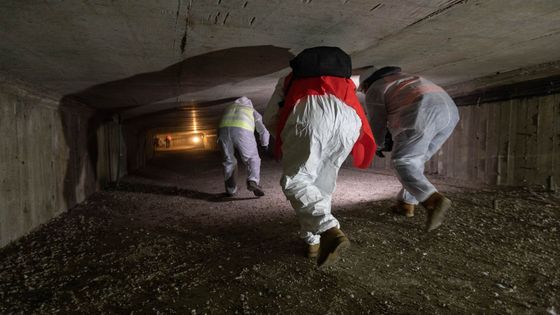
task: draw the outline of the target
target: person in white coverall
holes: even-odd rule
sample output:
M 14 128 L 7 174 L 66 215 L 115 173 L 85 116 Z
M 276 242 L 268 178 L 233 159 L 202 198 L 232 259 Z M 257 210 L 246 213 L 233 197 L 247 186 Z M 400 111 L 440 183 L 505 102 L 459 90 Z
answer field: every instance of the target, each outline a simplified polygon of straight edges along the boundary
M 440 87 L 426 79 L 419 76 L 403 73 L 399 67 L 385 67 L 378 70 L 374 68 L 360 78 L 361 83 L 359 88 L 365 93 L 366 111 L 370 114 L 370 122 L 378 147 L 378 151 L 391 151 L 384 150 L 387 131 L 391 134 L 393 142 L 391 159 L 398 178 L 403 187 L 397 195 L 397 204 L 393 209 L 409 217 L 414 215 L 414 208 L 420 202 L 427 210 L 428 217 L 426 227 L 428 231 L 432 230 L 440 226 L 446 212 L 451 206 L 451 201 L 440 193 L 424 175 L 424 165 L 440 148 L 453 131 L 459 120 L 458 110 L 456 105 L 448 94 Z
M 273 135 L 279 135 L 281 144 L 283 172 L 280 183 L 284 193 L 294 209 L 300 223 L 300 235 L 308 246 L 307 253 L 308 257 L 317 257 L 318 266 L 326 266 L 335 263 L 341 250 L 349 246 L 349 241 L 342 232 L 338 221 L 331 213 L 331 196 L 335 189 L 338 171 L 359 138 L 363 134 L 361 118 L 349 103 L 357 104 L 367 126 L 367 131 L 371 138 L 372 149 L 375 153 L 374 141 L 365 115 L 356 96 L 354 84 L 348 79 L 329 77 L 317 77 L 297 80 L 288 83 L 292 94 L 298 94 L 292 100 L 298 100 L 293 104 L 285 104 L 280 108 L 278 103 L 284 103 L 286 97 L 285 84 L 290 80 L 282 77 L 278 83 L 264 113 L 264 123 Z M 355 102 L 344 103 L 344 97 L 353 97 Z M 282 111 L 288 108 L 284 123 L 282 123 Z M 371 158 L 362 164 L 367 167 L 371 162 Z M 333 86 L 337 86 L 337 92 L 328 89 Z
M 260 143 L 263 148 L 268 147 L 270 134 L 262 122 L 262 117 L 253 107 L 251 100 L 246 97 L 240 97 L 231 104 L 227 106 L 220 122 L 219 129 L 218 142 L 223 155 L 223 162 L 226 194 L 231 197 L 237 193 L 236 174 L 237 176 L 237 160 L 235 157 L 235 150 L 237 149 L 241 157 L 242 161 L 247 167 L 247 189 L 251 191 L 257 196 L 264 196 L 264 192 L 260 185 L 260 167 L 261 161 L 258 152 L 257 145 L 254 133 L 255 128 L 260 137 Z

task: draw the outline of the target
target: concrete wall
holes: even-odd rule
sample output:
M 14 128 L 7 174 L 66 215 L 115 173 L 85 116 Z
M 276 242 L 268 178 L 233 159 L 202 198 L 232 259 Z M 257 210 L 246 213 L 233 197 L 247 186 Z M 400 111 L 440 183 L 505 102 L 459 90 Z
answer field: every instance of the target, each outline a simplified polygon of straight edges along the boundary
M 106 130 L 106 123 L 101 121 L 90 108 L 63 98 L 61 99 L 22 84 L 0 80 L 0 247 L 22 236 L 83 200 L 100 187 L 96 174 L 98 170 L 102 174 L 113 163 L 109 161 L 112 154 L 98 150 L 110 137 L 102 137 L 98 143 L 97 130 Z
M 553 95 L 515 99 L 472 106 L 459 107 L 461 119 L 454 132 L 442 148 L 426 165 L 426 172 L 460 180 L 490 184 L 519 186 L 530 185 L 543 185 L 548 188 L 552 184 L 560 182 L 560 94 Z M 374 169 L 390 169 L 390 155 L 386 159 L 375 158 Z
M 97 138 L 98 157 L 96 165 L 97 165 L 97 181 L 102 188 L 107 183 L 116 181 L 127 173 L 127 150 L 122 128 L 122 125 L 121 125 L 115 121 L 108 121 L 104 122 L 96 128 Z

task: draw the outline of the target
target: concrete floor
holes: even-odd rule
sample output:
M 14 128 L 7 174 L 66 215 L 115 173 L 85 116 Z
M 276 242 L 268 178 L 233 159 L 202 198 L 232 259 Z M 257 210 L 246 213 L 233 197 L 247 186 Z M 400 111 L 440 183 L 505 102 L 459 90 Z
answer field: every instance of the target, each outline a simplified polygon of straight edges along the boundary
M 268 195 L 258 199 L 244 189 L 233 199 L 224 198 L 219 157 L 215 152 L 164 152 L 146 168 L 125 178 L 121 184 L 95 194 L 86 201 L 17 242 L 0 251 L 0 313 L 119 313 L 212 314 L 229 313 L 252 314 L 272 313 L 292 314 L 422 313 L 435 314 L 489 313 L 522 313 L 555 314 L 560 308 L 560 273 L 558 267 L 560 256 L 560 196 L 535 189 L 510 190 L 482 188 L 464 189 L 439 183 L 439 187 L 455 201 L 454 208 L 444 226 L 430 234 L 423 233 L 424 213 L 421 209 L 414 218 L 395 217 L 388 209 L 399 186 L 395 177 L 350 169 L 341 169 L 333 210 L 353 245 L 338 265 L 319 271 L 313 261 L 302 256 L 303 247 L 297 236 L 298 225 L 293 211 L 283 196 L 278 184 L 280 165 L 270 159 L 263 162 L 263 186 Z

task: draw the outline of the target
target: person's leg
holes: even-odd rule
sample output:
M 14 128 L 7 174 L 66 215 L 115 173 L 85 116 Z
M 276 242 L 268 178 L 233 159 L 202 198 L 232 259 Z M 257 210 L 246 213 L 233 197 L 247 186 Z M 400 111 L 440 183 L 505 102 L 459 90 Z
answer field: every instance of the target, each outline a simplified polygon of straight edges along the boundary
M 422 109 L 417 111 L 423 115 L 416 116 L 415 127 L 412 129 L 404 130 L 398 134 L 394 134 L 394 148 L 392 154 L 392 162 L 399 178 L 403 184 L 404 189 L 420 202 L 424 201 L 432 194 L 437 191 L 424 175 L 424 165 L 441 147 L 446 140 L 451 134 L 459 119 L 457 108 L 450 99 L 450 103 L 424 103 L 420 105 Z
M 397 196 L 397 200 L 400 201 L 407 203 L 407 204 L 416 205 L 419 203 L 417 199 L 409 192 L 403 187 L 398 193 Z
M 260 170 L 261 160 L 258 153 L 257 144 L 255 138 L 254 133 L 244 129 L 240 128 L 235 128 L 235 130 L 232 130 L 232 136 L 235 140 L 235 147 L 237 148 L 243 163 L 247 166 L 247 181 L 253 181 L 258 184 L 260 183 Z
M 301 228 L 301 234 L 309 245 L 316 243 L 319 234 L 321 235 L 318 262 L 319 266 L 334 262 L 340 251 L 348 246 L 349 241 L 339 229 L 339 223 L 331 213 L 331 196 L 336 186 L 336 180 L 339 168 L 351 150 L 359 134 L 361 123 L 355 111 L 332 96 L 310 96 L 296 107 L 293 114 L 288 120 L 282 134 L 283 145 L 282 149 L 283 153 L 282 161 L 283 173 L 281 184 L 284 193 L 294 209 L 299 220 Z
M 403 186 L 397 195 L 397 203 L 390 208 L 395 214 L 404 215 L 407 217 L 413 217 L 414 215 L 415 207 L 418 203 L 415 197 L 407 191 Z
M 315 258 L 317 257 L 319 252 L 320 236 L 316 234 L 314 234 L 310 232 L 300 231 L 299 235 L 300 237 L 307 245 L 305 252 L 305 255 L 310 258 Z
M 323 200 L 328 203 L 330 212 L 332 194 L 335 190 L 336 186 L 336 180 L 341 166 L 350 153 L 354 145 L 360 134 L 361 122 L 355 111 L 344 104 L 338 104 L 338 106 L 334 106 L 334 134 L 325 138 L 323 142 L 324 157 L 325 161 L 322 168 L 319 172 L 316 181 L 317 186 L 323 194 Z M 341 230 L 339 226 L 327 230 L 321 234 L 319 251 L 317 261 L 319 267 L 329 266 L 336 262 L 343 251 L 350 245 L 350 241 Z
M 451 134 L 458 120 L 457 113 L 446 106 L 436 114 L 438 115 L 429 116 L 435 119 L 426 123 L 424 129 L 420 131 L 412 130 L 407 130 L 396 136 L 392 162 L 395 168 L 397 175 L 405 190 L 409 193 L 425 207 L 428 211 L 428 218 L 426 226 L 428 230 L 434 229 L 441 225 L 444 215 L 451 205 L 451 201 L 438 192 L 436 188 L 431 184 L 424 174 L 424 165 L 441 147 L 445 141 Z
M 441 111 L 441 119 L 438 119 L 436 126 L 437 126 L 435 134 L 431 140 L 428 147 L 428 151 L 425 156 L 425 161 L 427 161 L 440 149 L 443 144 L 450 136 L 459 120 L 459 116 L 456 106 L 453 104 L 447 104 L 446 111 Z M 427 231 L 430 231 L 437 228 L 442 224 L 445 215 L 453 202 L 437 191 L 421 203 L 428 211 L 426 227 Z
M 318 172 L 322 167 L 321 147 L 308 132 L 298 134 L 295 127 L 286 126 L 291 129 L 284 129 L 283 136 L 284 140 L 282 162 L 284 171 L 281 180 L 281 184 L 284 194 L 291 204 L 295 211 L 301 226 L 301 235 L 307 235 L 305 241 L 315 243 L 318 239 L 318 234 L 332 227 L 338 226 L 338 221 L 330 214 L 330 198 L 326 201 L 323 194 L 316 184 Z M 309 233 L 315 236 L 309 236 Z
M 414 196 L 423 206 L 427 211 L 426 230 L 430 231 L 440 226 L 443 220 L 445 214 L 451 205 L 451 201 L 440 194 L 424 175 L 424 164 L 426 161 L 426 156 L 433 136 L 428 130 L 420 133 L 415 133 L 412 129 L 404 132 L 396 137 L 395 145 L 396 149 L 393 153 L 393 157 L 392 162 L 398 178 L 405 190 Z
M 458 121 L 454 120 L 447 124 L 437 131 L 433 138 L 431 140 L 429 144 L 428 149 L 425 155 L 425 162 L 431 159 L 431 158 L 442 146 L 445 142 L 451 135 Z
M 218 143 L 222 153 L 223 158 L 222 163 L 224 171 L 225 187 L 227 195 L 234 195 L 237 191 L 236 179 L 237 161 L 235 157 L 235 151 L 233 143 L 230 135 L 229 128 L 220 128 L 219 133 Z
M 338 227 L 339 223 L 332 215 L 330 211 L 330 195 L 322 191 L 318 186 L 317 179 L 325 161 L 323 142 L 325 138 L 331 138 L 334 127 L 326 128 L 324 126 L 333 125 L 332 121 L 321 120 L 321 116 L 328 120 L 330 116 L 324 115 L 325 111 L 323 104 L 319 104 L 316 97 L 310 97 L 306 100 L 301 102 L 295 109 L 293 114 L 287 121 L 281 136 L 283 141 L 282 150 L 283 154 L 282 158 L 283 174 L 281 180 L 281 186 L 286 197 L 294 209 L 300 223 L 301 235 L 307 243 L 311 245 L 319 243 L 319 234 L 333 227 Z
M 257 196 L 265 196 L 264 192 L 259 184 L 260 182 L 260 169 L 261 161 L 258 153 L 257 144 L 253 132 L 240 128 L 235 128 L 232 132 L 232 138 L 235 139 L 235 146 L 239 151 L 241 158 L 247 169 L 247 189 L 252 192 Z
M 427 199 L 433 193 L 437 191 L 435 188 L 424 175 L 424 165 L 429 146 L 431 142 L 432 136 L 429 130 L 423 131 L 408 130 L 403 132 L 395 137 L 394 150 L 392 153 L 392 163 L 398 178 L 406 192 L 412 196 L 409 200 L 413 202 L 413 198 L 421 202 Z M 407 196 L 403 192 L 403 199 Z
M 300 231 L 299 234 L 300 238 L 302 238 L 303 239 L 305 243 L 312 245 L 315 244 L 319 244 L 320 240 L 320 236 L 307 231 Z

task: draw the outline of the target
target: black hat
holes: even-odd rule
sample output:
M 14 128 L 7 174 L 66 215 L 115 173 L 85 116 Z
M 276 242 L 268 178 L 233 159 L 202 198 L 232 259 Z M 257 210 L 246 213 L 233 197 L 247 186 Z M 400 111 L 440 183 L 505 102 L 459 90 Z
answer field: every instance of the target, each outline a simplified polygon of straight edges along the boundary
M 378 70 L 374 72 L 368 77 L 364 79 L 360 85 L 360 89 L 363 89 L 364 84 L 365 85 L 369 86 L 374 82 L 384 77 L 402 72 L 400 67 L 392 66 L 386 66 L 388 67 L 383 67 Z

